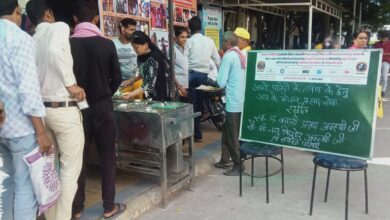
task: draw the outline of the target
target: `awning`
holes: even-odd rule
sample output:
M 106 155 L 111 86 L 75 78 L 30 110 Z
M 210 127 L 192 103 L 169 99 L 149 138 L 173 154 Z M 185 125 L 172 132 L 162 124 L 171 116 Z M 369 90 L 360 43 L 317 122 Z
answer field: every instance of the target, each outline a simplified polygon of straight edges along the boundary
M 283 16 L 287 12 L 295 11 L 300 12 L 307 11 L 309 6 L 312 6 L 313 9 L 332 16 L 337 18 L 341 18 L 343 10 L 345 11 L 342 7 L 333 2 L 329 0 L 264 0 L 260 1 L 256 0 L 223 0 L 223 6 L 230 6 L 246 8 L 267 13 Z
M 339 32 L 341 36 L 342 18 L 342 14 L 345 10 L 340 6 L 330 0 L 260 0 L 222 0 L 224 7 L 239 7 L 261 12 L 275 15 L 284 17 L 284 22 L 286 22 L 286 16 L 287 12 L 309 12 L 309 21 L 308 46 L 311 50 L 311 39 L 312 25 L 313 11 L 316 11 L 327 14 L 340 20 L 340 28 Z M 285 37 L 286 24 L 284 24 L 284 35 Z M 282 46 L 285 48 L 285 45 Z

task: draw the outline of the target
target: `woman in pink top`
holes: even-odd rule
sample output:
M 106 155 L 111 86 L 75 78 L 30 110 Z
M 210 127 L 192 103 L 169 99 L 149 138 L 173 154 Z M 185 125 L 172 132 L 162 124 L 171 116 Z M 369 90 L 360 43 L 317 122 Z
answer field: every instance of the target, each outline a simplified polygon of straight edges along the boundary
M 353 45 L 349 48 L 352 49 L 362 49 L 367 48 L 368 38 L 369 34 L 368 33 L 365 29 L 359 29 L 358 31 L 354 33 L 353 38 Z

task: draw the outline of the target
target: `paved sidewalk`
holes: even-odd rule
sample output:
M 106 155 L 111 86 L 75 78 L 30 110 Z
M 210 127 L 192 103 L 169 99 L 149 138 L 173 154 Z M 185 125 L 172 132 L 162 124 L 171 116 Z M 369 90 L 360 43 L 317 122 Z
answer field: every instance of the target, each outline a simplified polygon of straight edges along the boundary
M 155 177 L 141 175 L 129 172 L 118 170 L 116 184 L 117 193 L 115 201 L 127 204 L 127 210 L 122 214 L 116 218 L 112 219 L 121 220 L 125 220 L 134 219 L 140 216 L 145 212 L 154 207 L 160 207 L 161 200 L 159 179 Z M 211 124 L 206 122 L 201 124 L 204 135 L 202 143 L 195 143 L 194 155 L 195 165 L 195 176 L 203 175 L 209 172 L 212 168 L 213 163 L 218 159 L 220 148 L 220 132 Z M 91 220 L 102 219 L 103 208 L 102 210 L 101 193 L 100 178 L 99 169 L 95 166 L 89 166 L 86 190 L 86 207 L 80 220 Z M 172 201 L 172 198 L 169 198 L 168 203 Z M 43 216 L 39 219 L 42 220 Z
M 256 179 L 254 187 L 250 187 L 250 181 L 248 177 L 244 177 L 243 197 L 238 197 L 238 177 L 227 177 L 222 174 L 222 170 L 213 168 L 213 164 L 219 159 L 220 143 L 220 133 L 210 125 L 204 124 L 205 132 L 205 139 L 203 143 L 197 145 L 194 151 L 195 163 L 195 176 L 192 192 L 184 189 L 172 193 L 166 209 L 160 208 L 161 199 L 159 181 L 125 172 L 119 172 L 117 182 L 117 195 L 116 200 L 127 204 L 128 210 L 115 220 L 128 220 L 132 219 L 147 220 L 198 220 L 219 219 L 230 220 L 241 219 L 250 220 L 254 219 L 273 220 L 323 220 L 344 219 L 345 185 L 345 172 L 334 171 L 331 176 L 328 203 L 323 203 L 326 175 L 326 169 L 318 169 L 314 210 L 312 218 L 308 214 L 313 170 L 312 153 L 289 149 L 285 149 L 285 194 L 281 194 L 280 174 L 270 178 L 270 204 L 265 203 L 265 179 Z M 384 102 L 385 118 L 377 121 L 374 159 L 369 166 L 368 173 L 369 201 L 369 215 L 364 214 L 364 195 L 363 172 L 355 172 L 351 173 L 349 219 L 385 220 L 390 219 L 390 173 L 390 113 L 386 111 L 390 106 L 390 102 Z M 102 206 L 100 200 L 100 180 L 99 173 L 95 168 L 88 179 L 86 208 L 80 220 L 89 220 L 102 219 Z M 264 169 L 264 161 L 257 160 L 256 170 L 260 172 Z M 277 163 L 270 163 L 270 169 L 276 169 Z
M 257 219 L 268 220 L 344 220 L 346 172 L 332 171 L 330 179 L 330 185 L 327 204 L 323 202 L 324 196 L 327 170 L 319 168 L 317 176 L 313 216 L 309 216 L 309 207 L 313 170 L 312 153 L 289 149 L 285 149 L 285 195 L 281 194 L 280 174 L 270 178 L 270 203 L 266 205 L 265 196 L 265 179 L 255 179 L 255 186 L 250 188 L 250 178 L 246 177 L 243 184 L 243 197 L 238 197 L 238 177 L 227 177 L 222 174 L 223 170 L 213 169 L 206 175 L 201 176 L 195 179 L 194 191 L 183 190 L 174 197 L 166 209 L 154 208 L 139 218 L 139 220 L 211 220 L 215 219 L 232 220 L 253 220 Z M 390 102 L 384 102 L 385 118 L 377 121 L 374 159 L 370 163 L 368 170 L 369 215 L 364 214 L 364 185 L 363 172 L 351 172 L 349 207 L 349 219 L 354 220 L 385 220 L 390 219 L 390 144 Z M 256 170 L 261 171 L 264 167 L 262 159 L 258 159 Z M 276 168 L 277 164 L 272 164 L 271 169 Z

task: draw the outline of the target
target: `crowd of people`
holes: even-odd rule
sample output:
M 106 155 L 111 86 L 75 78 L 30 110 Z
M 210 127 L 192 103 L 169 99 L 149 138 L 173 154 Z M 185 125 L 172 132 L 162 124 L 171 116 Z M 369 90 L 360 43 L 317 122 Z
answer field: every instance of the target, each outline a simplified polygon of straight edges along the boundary
M 390 31 L 385 31 L 383 30 L 378 32 L 379 41 L 375 42 L 372 46 L 369 43 L 370 34 L 369 31 L 363 28 L 359 28 L 352 36 L 352 40 L 353 40 L 352 44 L 348 49 L 365 49 L 369 48 L 382 49 L 383 51 L 381 70 L 380 82 L 381 88 L 381 96 L 385 98 L 387 87 L 388 75 L 390 71 Z M 323 42 L 321 42 L 315 45 L 314 49 L 340 49 L 340 39 L 333 39 L 330 37 L 326 37 Z
M 201 95 L 197 89 L 200 85 L 207 85 L 220 87 L 226 90 L 227 103 L 226 108 L 226 121 L 222 134 L 221 160 L 214 165 L 219 168 L 231 168 L 224 173 L 228 175 L 238 175 L 239 167 L 239 144 L 238 139 L 241 114 L 243 102 L 246 59 L 246 52 L 250 50 L 250 33 L 243 28 L 238 28 L 234 32 L 226 32 L 223 36 L 222 48 L 225 53 L 221 63 L 221 58 L 213 41 L 201 33 L 202 28 L 200 18 L 196 16 L 189 20 L 188 25 L 189 29 L 179 26 L 175 27 L 175 43 L 174 47 L 175 53 L 175 78 L 174 82 L 170 82 L 168 59 L 150 39 L 147 35 L 139 31 L 135 31 L 133 19 L 127 18 L 121 21 L 129 25 L 122 24 L 122 28 L 120 40 L 122 44 L 127 44 L 139 56 L 133 60 L 123 59 L 127 64 L 134 63 L 137 59 L 137 65 L 132 65 L 132 75 L 126 74 L 127 79 L 121 85 L 127 87 L 129 91 L 123 93 L 121 97 L 126 100 L 134 99 L 139 95 L 156 100 L 164 101 L 170 99 L 169 92 L 170 83 L 174 83 L 180 101 L 194 104 L 194 112 L 200 111 Z M 199 118 L 195 118 L 195 129 L 194 138 L 196 142 L 202 142 L 202 133 L 199 124 Z M 131 88 L 138 80 L 143 80 L 143 86 L 136 88 Z M 118 52 L 119 57 L 129 57 L 130 51 L 126 56 Z M 216 71 L 215 77 L 209 76 Z M 127 38 L 124 33 L 130 34 Z M 127 66 L 121 62 L 121 66 Z
M 170 89 L 173 82 L 180 101 L 193 104 L 194 112 L 198 112 L 202 97 L 197 88 L 202 85 L 209 85 L 226 89 L 226 119 L 222 129 L 221 158 L 214 166 L 225 170 L 224 175 L 235 176 L 240 172 L 239 130 L 244 96 L 246 60 L 247 52 L 251 50 L 249 33 L 245 28 L 237 27 L 234 32 L 228 31 L 222 35 L 222 52 L 218 51 L 213 40 L 202 34 L 201 18 L 194 16 L 188 22 L 188 28 L 175 26 L 174 67 L 170 67 L 166 54 L 161 51 L 144 32 L 136 30 L 137 22 L 130 18 L 124 18 L 118 23 L 120 38 L 111 40 L 104 37 L 97 25 L 99 21 L 98 8 L 95 1 L 83 0 L 77 1 L 73 10 L 75 26 L 72 32 L 68 24 L 56 21 L 52 10 L 45 0 L 30 0 L 26 6 L 27 15 L 36 30 L 31 36 L 19 28 L 22 18 L 22 12 L 17 0 L 2 0 L 0 4 L 0 153 L 1 157 L 0 166 L 0 219 L 34 220 L 37 213 L 37 203 L 27 167 L 22 158 L 37 146 L 42 154 L 54 152 L 59 166 L 59 174 L 62 192 L 55 205 L 45 213 L 46 219 L 79 219 L 83 214 L 85 198 L 86 170 L 86 162 L 88 149 L 95 144 L 101 167 L 101 177 L 103 208 L 103 217 L 107 219 L 114 217 L 126 210 L 126 205 L 115 202 L 116 155 L 115 150 L 115 120 L 112 97 L 119 89 L 120 99 L 129 100 L 146 98 L 161 101 L 171 100 Z M 390 66 L 390 42 L 388 33 L 382 35 L 383 40 L 374 47 L 384 49 L 381 82 L 384 96 L 387 85 L 387 76 Z M 354 42 L 351 49 L 362 49 L 367 47 L 368 33 L 360 29 L 354 36 Z M 198 118 L 195 118 L 194 138 L 197 143 L 203 140 Z M 171 68 L 175 69 L 175 80 L 171 80 Z
M 26 6 L 27 15 L 36 28 L 32 37 L 18 27 L 22 20 L 22 12 L 17 0 L 5 0 L 0 2 L 0 45 L 1 51 L 0 66 L 0 99 L 4 104 L 5 118 L 1 116 L 0 141 L 1 167 L 1 184 L 0 219 L 32 220 L 37 216 L 37 203 L 27 166 L 22 157 L 38 146 L 41 153 L 49 153 L 53 150 L 59 165 L 59 175 L 62 192 L 55 205 L 45 213 L 46 219 L 63 219 L 80 218 L 84 209 L 85 193 L 85 157 L 90 143 L 94 140 L 101 163 L 102 191 L 104 218 L 110 218 L 124 211 L 127 206 L 115 202 L 115 180 L 116 158 L 114 139 L 115 135 L 115 125 L 112 98 L 113 93 L 117 90 L 122 81 L 119 63 L 115 44 L 104 36 L 96 25 L 99 21 L 98 8 L 95 1 L 78 1 L 74 8 L 74 17 L 76 25 L 72 34 L 68 25 L 61 22 L 56 22 L 52 10 L 45 0 L 30 0 Z M 80 104 L 87 101 L 89 108 L 79 110 L 87 106 Z
M 61 194 L 55 205 L 45 213 L 46 219 L 78 219 L 83 215 L 85 196 L 86 170 L 85 166 L 87 154 L 94 141 L 101 166 L 101 177 L 103 208 L 103 218 L 111 218 L 126 210 L 126 205 L 115 202 L 115 172 L 116 166 L 115 143 L 115 121 L 112 98 L 113 94 L 119 89 L 121 99 L 128 100 L 142 98 L 165 101 L 170 99 L 170 84 L 175 83 L 179 97 L 183 101 L 193 103 L 196 112 L 198 97 L 196 87 L 205 84 L 226 88 L 227 98 L 227 120 L 223 135 L 223 151 L 225 156 L 220 163 L 230 163 L 231 158 L 238 165 L 238 130 L 242 103 L 245 63 L 245 53 L 236 46 L 243 44 L 242 49 L 248 46 L 249 34 L 245 29 L 238 29 L 237 33 L 230 32 L 224 33 L 223 46 L 225 57 L 222 61 L 213 41 L 202 34 L 201 20 L 194 16 L 189 22 L 190 31 L 182 27 L 176 27 L 175 61 L 176 79 L 171 83 L 169 62 L 167 58 L 143 31 L 136 31 L 136 21 L 130 18 L 122 19 L 118 25 L 120 35 L 118 39 L 112 40 L 105 38 L 97 26 L 99 19 L 96 1 L 78 1 L 73 10 L 75 26 L 72 30 L 66 23 L 56 21 L 52 10 L 45 0 L 30 0 L 26 6 L 27 16 L 35 28 L 32 36 L 21 30 L 22 12 L 16 0 L 5 0 L 0 3 L 0 46 L 2 53 L 0 59 L 0 66 L 2 73 L 0 77 L 0 125 L 1 183 L 2 189 L 0 211 L 1 219 L 35 219 L 37 212 L 37 203 L 27 166 L 22 157 L 38 146 L 41 153 L 54 153 L 59 167 L 59 177 L 61 184 Z M 219 72 L 216 82 L 208 77 L 211 69 L 214 73 L 218 68 Z M 201 141 L 202 137 L 197 123 L 196 141 Z M 190 33 L 192 37 L 187 41 Z

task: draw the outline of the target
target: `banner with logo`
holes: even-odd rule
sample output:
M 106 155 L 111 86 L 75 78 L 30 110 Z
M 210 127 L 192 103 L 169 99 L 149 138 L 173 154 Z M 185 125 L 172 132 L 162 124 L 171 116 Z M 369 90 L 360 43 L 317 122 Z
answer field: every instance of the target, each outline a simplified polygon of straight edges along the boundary
M 245 96 L 240 129 L 240 140 L 247 141 L 253 141 L 283 147 L 295 148 L 315 152 L 340 155 L 365 159 L 371 158 L 373 154 L 375 137 L 376 117 L 381 115 L 381 102 L 378 89 L 382 56 L 382 51 L 378 50 L 347 50 L 274 50 L 252 51 L 248 53 L 247 62 Z

